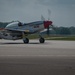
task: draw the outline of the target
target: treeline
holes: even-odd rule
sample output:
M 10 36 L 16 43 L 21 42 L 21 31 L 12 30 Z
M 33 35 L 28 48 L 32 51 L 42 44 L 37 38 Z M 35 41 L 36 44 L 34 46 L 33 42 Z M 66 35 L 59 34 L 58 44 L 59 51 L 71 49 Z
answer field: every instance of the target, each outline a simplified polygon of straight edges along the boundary
M 75 27 L 71 26 L 73 27 L 55 27 L 49 31 L 50 34 L 63 35 L 75 35 Z
M 0 22 L 0 28 L 5 28 L 7 26 L 8 22 Z
M 73 27 L 53 27 L 51 30 L 50 28 L 49 34 L 58 35 L 75 35 L 75 27 L 71 26 Z M 0 22 L 0 28 L 5 28 L 7 25 L 8 24 L 12 22 Z M 47 33 L 47 31 L 46 31 L 42 33 Z

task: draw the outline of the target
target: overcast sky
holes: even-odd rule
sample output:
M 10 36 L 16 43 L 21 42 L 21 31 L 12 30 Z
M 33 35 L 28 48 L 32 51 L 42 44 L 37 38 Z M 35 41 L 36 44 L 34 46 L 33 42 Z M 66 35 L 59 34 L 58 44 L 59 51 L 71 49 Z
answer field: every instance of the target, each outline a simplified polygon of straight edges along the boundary
M 37 21 L 41 20 L 41 15 L 43 15 L 47 21 L 48 18 L 48 11 L 46 10 L 50 9 L 51 13 L 50 19 L 53 21 L 54 25 L 59 26 L 75 26 L 75 0 L 0 0 L 0 22 L 8 22 L 18 20 L 26 23 L 30 22 Z

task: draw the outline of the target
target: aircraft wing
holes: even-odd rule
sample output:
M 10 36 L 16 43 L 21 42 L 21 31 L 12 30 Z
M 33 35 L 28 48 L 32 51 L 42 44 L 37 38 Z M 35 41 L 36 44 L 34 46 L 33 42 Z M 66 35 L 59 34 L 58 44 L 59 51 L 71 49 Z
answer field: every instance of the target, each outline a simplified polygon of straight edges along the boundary
M 28 29 L 8 29 L 6 30 L 18 32 L 30 33 L 34 33 L 34 30 Z

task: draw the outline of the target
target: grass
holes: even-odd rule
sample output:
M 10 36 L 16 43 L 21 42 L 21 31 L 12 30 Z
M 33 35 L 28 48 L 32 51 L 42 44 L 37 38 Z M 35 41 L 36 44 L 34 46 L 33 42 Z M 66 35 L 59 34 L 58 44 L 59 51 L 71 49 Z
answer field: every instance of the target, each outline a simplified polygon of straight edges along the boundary
M 47 40 L 70 40 L 68 41 L 72 40 L 70 41 L 75 41 L 75 36 L 56 36 L 58 35 L 54 36 L 50 36 L 44 35 L 42 36 Z M 36 39 L 40 37 L 36 34 L 32 34 L 34 35 L 29 35 L 28 38 L 31 39 Z
M 60 37 L 56 36 L 58 37 L 52 37 L 52 36 L 45 39 L 50 40 L 64 40 L 75 41 L 75 36 L 58 36 Z

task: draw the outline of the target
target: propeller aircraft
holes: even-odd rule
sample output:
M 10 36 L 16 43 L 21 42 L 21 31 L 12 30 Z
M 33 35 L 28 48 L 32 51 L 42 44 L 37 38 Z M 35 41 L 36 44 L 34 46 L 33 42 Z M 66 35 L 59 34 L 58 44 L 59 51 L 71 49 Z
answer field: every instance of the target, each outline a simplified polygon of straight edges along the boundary
M 43 29 L 48 29 L 49 31 L 49 26 L 53 25 L 52 24 L 52 21 L 48 20 L 50 19 L 46 20 L 45 19 L 42 15 L 41 18 L 43 21 L 38 21 L 27 23 L 23 23 L 19 21 L 15 21 L 7 25 L 1 33 L 0 31 L 0 37 L 3 39 L 14 40 L 23 39 L 24 44 L 25 43 L 29 43 L 29 39 L 26 37 L 31 34 L 38 33 L 40 34 L 40 30 L 41 31 L 45 30 Z M 40 43 L 44 43 L 45 41 L 45 40 L 41 35 L 38 37 L 40 37 L 39 41 Z

